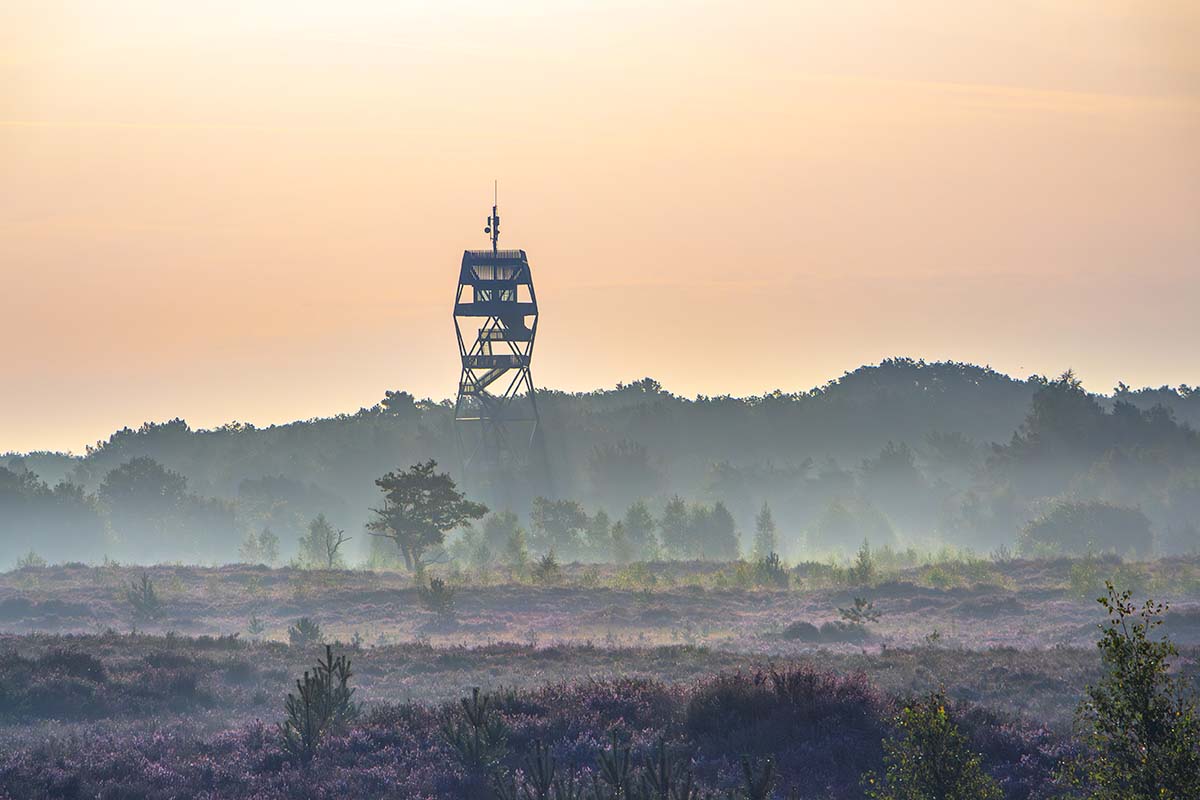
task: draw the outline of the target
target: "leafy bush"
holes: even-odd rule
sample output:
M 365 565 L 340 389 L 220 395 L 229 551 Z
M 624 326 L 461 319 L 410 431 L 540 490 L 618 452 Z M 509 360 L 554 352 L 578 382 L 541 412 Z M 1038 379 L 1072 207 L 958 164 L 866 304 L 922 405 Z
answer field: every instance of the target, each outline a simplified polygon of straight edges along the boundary
M 292 646 L 304 647 L 321 641 L 323 635 L 321 627 L 316 621 L 308 617 L 300 617 L 288 630 L 289 641 Z
M 360 709 L 352 699 L 354 689 L 348 685 L 352 674 L 349 660 L 343 655 L 333 658 L 331 646 L 326 645 L 325 661 L 319 660 L 312 672 L 307 671 L 296 682 L 297 694 L 289 693 L 285 702 L 286 719 L 279 726 L 285 751 L 303 762 L 310 761 L 325 735 L 343 732 L 359 715 Z
M 960 584 L 960 576 L 946 563 L 936 563 L 925 568 L 921 577 L 923 582 L 936 589 L 945 590 Z
M 1140 509 L 1127 508 L 1100 501 L 1059 501 L 1046 512 L 1026 525 L 1020 533 L 1018 544 L 1022 553 L 1033 554 L 1045 549 L 1068 553 L 1093 552 L 1114 552 L 1120 555 L 1131 550 L 1138 556 L 1148 555 L 1152 545 L 1151 522 Z
M 879 800 L 1001 800 L 1003 794 L 997 784 L 981 767 L 981 757 L 969 751 L 966 738 L 947 714 L 945 693 L 940 691 L 929 694 L 927 699 L 907 705 L 895 721 L 900 737 L 884 740 L 885 774 L 881 780 L 873 771 L 863 776 L 867 797 Z
M 1131 601 L 1131 591 L 1118 592 L 1110 582 L 1106 584 L 1107 596 L 1098 599 L 1109 615 L 1098 644 L 1106 672 L 1100 683 L 1088 687 L 1078 713 L 1087 751 L 1072 766 L 1067 776 L 1075 788 L 1098 800 L 1178 800 L 1200 797 L 1200 722 L 1196 697 L 1183 678 L 1170 674 L 1170 660 L 1179 654 L 1170 639 L 1152 637 L 1167 607 L 1148 599 L 1139 611 Z
M 1071 563 L 1068 573 L 1068 582 L 1070 593 L 1080 600 L 1094 600 L 1098 594 L 1105 594 L 1108 581 L 1125 587 L 1135 592 L 1142 591 L 1149 582 L 1148 576 L 1138 564 L 1124 563 L 1119 556 L 1112 554 L 1097 556 L 1089 552 L 1085 557 Z

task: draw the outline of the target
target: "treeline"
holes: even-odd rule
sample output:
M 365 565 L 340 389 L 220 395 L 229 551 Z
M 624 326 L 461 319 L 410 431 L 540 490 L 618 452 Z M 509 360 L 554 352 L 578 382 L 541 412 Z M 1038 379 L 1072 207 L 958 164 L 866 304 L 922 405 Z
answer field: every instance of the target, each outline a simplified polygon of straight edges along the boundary
M 532 549 L 543 535 L 563 558 L 594 557 L 619 543 L 633 552 L 647 552 L 625 517 L 639 502 L 654 520 L 660 554 L 717 558 L 735 551 L 730 541 L 749 538 L 764 503 L 774 513 L 781 553 L 794 559 L 835 550 L 853 551 L 865 537 L 874 544 L 951 543 L 986 551 L 1000 544 L 1041 551 L 1056 547 L 1047 531 L 1088 523 L 1100 533 L 1070 546 L 1140 552 L 1188 552 L 1200 542 L 1200 443 L 1192 425 L 1200 421 L 1200 393 L 1188 387 L 1133 390 L 1121 384 L 1110 396 L 1090 394 L 1070 375 L 1019 380 L 973 365 L 895 359 L 857 370 L 812 391 L 744 398 L 675 396 L 650 379 L 590 393 L 539 392 L 550 478 L 518 474 L 505 494 L 457 476 L 467 493 L 498 511 L 511 510 L 528 532 Z M 192 430 L 182 419 L 121 430 L 78 457 L 47 453 L 0 455 L 0 558 L 9 563 L 30 544 L 48 558 L 92 559 L 103 556 L 228 562 L 247 539 L 269 529 L 280 541 L 282 559 L 292 558 L 317 515 L 354 538 L 345 556 L 363 560 L 373 552 L 363 532 L 379 499 L 374 481 L 388 471 L 433 459 L 447 468 L 456 464 L 451 405 L 390 391 L 380 404 L 349 414 L 265 428 L 233 423 L 214 430 Z M 670 538 L 686 526 L 686 546 Z
M 645 501 L 636 501 L 621 516 L 614 519 L 603 509 L 589 515 L 579 502 L 534 498 L 528 533 L 516 514 L 510 511 L 492 512 L 479 525 L 465 528 L 449 549 L 462 562 L 481 570 L 498 563 L 521 570 L 532 555 L 552 555 L 563 560 L 624 563 L 673 559 L 730 561 L 750 552 L 745 550 L 734 519 L 724 504 L 687 503 L 677 496 L 670 499 L 657 518 Z M 764 507 L 760 530 L 768 532 L 749 544 L 764 556 L 777 548 L 775 527 L 768 508 Z

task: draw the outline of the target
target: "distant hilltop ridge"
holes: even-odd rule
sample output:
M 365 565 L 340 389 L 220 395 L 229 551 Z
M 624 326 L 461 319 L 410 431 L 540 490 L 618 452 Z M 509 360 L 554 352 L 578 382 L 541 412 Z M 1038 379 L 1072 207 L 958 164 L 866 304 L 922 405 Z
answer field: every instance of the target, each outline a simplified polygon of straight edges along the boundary
M 1193 526 L 1200 513 L 1200 393 L 1186 386 L 1134 390 L 1120 384 L 1111 394 L 1089 394 L 1073 374 L 1017 379 L 977 365 L 896 358 L 855 370 L 810 391 L 742 397 L 678 397 L 650 378 L 591 392 L 538 391 L 549 478 L 515 467 L 503 474 L 512 487 L 501 493 L 485 480 L 471 480 L 460 472 L 452 401 L 419 400 L 401 390 L 353 413 L 265 427 L 236 424 L 196 431 L 181 419 L 120 430 L 79 456 L 42 453 L 0 455 L 0 501 L 9 496 L 15 534 L 34 533 L 25 510 L 45 505 L 66 531 L 78 531 L 76 514 L 93 515 L 101 529 L 92 556 L 99 558 L 121 544 L 122 505 L 153 510 L 168 488 L 188 523 L 164 558 L 233 558 L 244 535 L 268 528 L 285 542 L 295 542 L 313 519 L 322 514 L 338 529 L 360 533 L 379 499 L 375 480 L 389 471 L 430 460 L 461 478 L 463 489 L 497 510 L 510 509 L 532 527 L 536 497 L 562 504 L 563 518 L 605 527 L 643 501 L 655 516 L 678 499 L 697 515 L 716 505 L 746 542 L 761 508 L 768 504 L 792 554 L 856 546 L 866 537 L 875 544 L 938 541 L 987 550 L 1012 543 L 1018 531 L 1053 503 L 1086 501 L 1115 505 L 1111 513 L 1084 506 L 1069 512 L 1082 519 L 1095 512 L 1139 522 L 1143 551 L 1188 552 L 1200 539 Z M 354 546 L 367 547 L 372 536 L 358 535 Z M 587 538 L 572 527 L 566 540 Z
M 966 393 L 993 399 L 1027 400 L 1037 388 L 1057 378 L 1034 374 L 1021 379 L 985 366 L 953 361 L 928 361 L 906 357 L 896 357 L 856 368 L 811 389 L 798 391 L 775 390 L 759 395 L 699 395 L 692 397 L 675 394 L 651 376 L 589 391 L 572 392 L 542 387 L 538 388 L 539 400 L 594 403 L 608 410 L 643 404 L 648 401 L 677 403 L 681 406 L 719 404 L 729 407 L 741 405 L 748 409 L 773 405 L 800 413 L 812 409 L 814 401 L 829 403 L 848 402 L 856 406 L 869 405 L 871 397 L 924 399 Z M 402 418 L 425 415 L 437 416 L 453 406 L 453 399 L 418 399 L 403 390 L 388 391 L 380 402 L 355 412 L 263 425 L 233 421 L 214 428 L 192 428 L 181 417 L 161 422 L 145 422 L 137 428 L 125 427 L 87 449 L 91 453 L 133 438 L 184 432 L 215 435 L 275 430 L 378 415 Z M 1158 406 L 1168 409 L 1176 420 L 1200 429 L 1200 387 L 1186 385 L 1134 388 L 1122 383 L 1108 391 L 1088 391 L 1105 408 L 1120 400 L 1145 410 Z M 0 457 L 62 455 L 43 450 L 22 454 L 10 451 Z M 998 418 L 997 422 L 1007 427 L 1008 422 Z

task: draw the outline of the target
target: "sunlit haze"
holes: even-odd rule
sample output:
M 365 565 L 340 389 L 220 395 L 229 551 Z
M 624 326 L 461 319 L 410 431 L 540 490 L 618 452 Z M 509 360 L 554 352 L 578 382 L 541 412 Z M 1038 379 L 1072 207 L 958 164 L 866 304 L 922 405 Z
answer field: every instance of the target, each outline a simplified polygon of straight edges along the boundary
M 265 424 L 359 409 L 397 388 L 438 399 L 454 395 L 459 368 L 450 310 L 462 249 L 487 246 L 483 228 L 498 178 L 504 245 L 528 251 L 542 312 L 534 377 L 538 385 L 579 391 L 651 375 L 681 395 L 803 390 L 892 355 L 971 361 L 1021 376 L 1075 369 L 1090 389 L 1200 382 L 1200 6 L 1189 2 L 700 2 L 160 2 L 16 2 L 0 6 L 0 365 L 0 450 L 81 449 L 122 426 L 181 416 L 197 427 L 237 420 Z

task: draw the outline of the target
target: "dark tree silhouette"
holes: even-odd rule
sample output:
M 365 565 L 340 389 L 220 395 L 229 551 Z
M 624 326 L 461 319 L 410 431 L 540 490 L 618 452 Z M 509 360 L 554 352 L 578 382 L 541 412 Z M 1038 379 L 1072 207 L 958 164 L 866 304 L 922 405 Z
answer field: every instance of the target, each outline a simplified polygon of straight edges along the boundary
M 779 548 L 778 543 L 777 528 L 769 505 L 765 501 L 760 511 L 756 516 L 755 521 L 756 530 L 753 551 L 753 556 L 757 559 L 764 559 L 773 553 L 777 553 Z
M 1021 531 L 1019 542 L 1022 552 L 1035 555 L 1040 545 L 1067 555 L 1078 556 L 1086 553 L 1113 552 L 1123 556 L 1129 550 L 1140 556 L 1148 556 L 1153 542 L 1150 521 L 1139 509 L 1121 507 L 1098 501 L 1059 501 L 1043 514 L 1026 525 Z
M 384 493 L 384 508 L 371 509 L 376 516 L 367 526 L 370 534 L 394 540 L 409 570 L 423 564 L 422 557 L 426 552 L 443 544 L 446 533 L 484 516 L 488 509 L 482 504 L 468 500 L 448 474 L 436 472 L 437 464 L 432 459 L 400 472 L 389 472 L 374 482 Z
M 403 391 L 386 391 L 384 400 L 380 404 L 384 413 L 404 418 L 415 418 L 419 413 L 416 407 L 414 398 L 410 393 Z
M 544 553 L 552 550 L 561 555 L 571 557 L 580 555 L 583 544 L 583 534 L 588 524 L 588 516 L 578 502 L 566 500 L 549 500 L 542 497 L 533 499 L 531 517 L 534 535 L 532 543 L 535 549 Z
M 673 496 L 667 503 L 659 523 L 663 548 L 669 556 L 682 558 L 691 555 L 689 544 L 690 523 L 688 509 L 683 499 L 678 496 Z
M 657 555 L 658 545 L 655 529 L 656 524 L 646 504 L 642 501 L 638 501 L 629 507 L 622 521 L 624 534 L 629 550 L 630 557 L 634 559 L 646 559 Z

